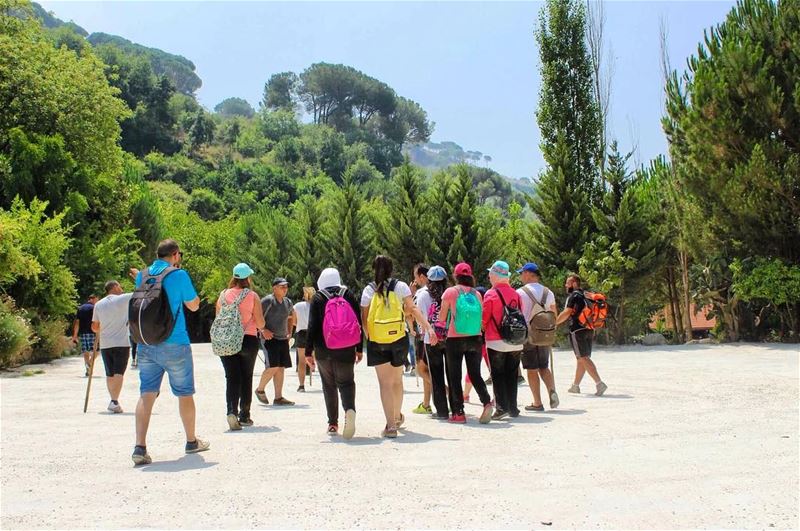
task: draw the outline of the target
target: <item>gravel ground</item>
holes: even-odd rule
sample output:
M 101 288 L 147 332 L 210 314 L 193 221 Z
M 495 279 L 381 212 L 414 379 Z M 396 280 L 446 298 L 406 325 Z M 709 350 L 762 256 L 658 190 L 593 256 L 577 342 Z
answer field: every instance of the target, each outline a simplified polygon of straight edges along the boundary
M 199 435 L 211 441 L 209 452 L 186 457 L 176 401 L 165 382 L 151 422 L 148 445 L 154 464 L 134 469 L 131 462 L 138 377 L 136 370 L 128 371 L 121 401 L 125 414 L 109 415 L 101 361 L 97 364 L 88 414 L 81 413 L 86 384 L 80 359 L 72 358 L 4 374 L 0 381 L 0 526 L 4 528 L 718 528 L 798 528 L 798 434 L 798 345 L 740 345 L 598 349 L 594 358 L 609 389 L 605 397 L 566 394 L 575 364 L 571 353 L 557 350 L 555 373 L 562 404 L 559 409 L 484 425 L 478 424 L 479 404 L 467 405 L 468 424 L 456 426 L 409 413 L 422 397 L 414 377 L 404 377 L 407 427 L 395 441 L 380 439 L 383 424 L 375 373 L 363 363 L 356 370 L 358 419 L 356 437 L 350 442 L 328 437 L 319 377 L 305 394 L 297 393 L 294 372 L 288 378 L 285 395 L 298 403 L 296 407 L 253 406 L 254 427 L 238 432 L 226 431 L 223 369 L 207 345 L 194 345 Z M 520 387 L 520 404 L 529 403 L 528 387 Z M 24 370 L 44 369 L 44 373 L 21 377 Z M 594 390 L 587 377 L 582 390 Z

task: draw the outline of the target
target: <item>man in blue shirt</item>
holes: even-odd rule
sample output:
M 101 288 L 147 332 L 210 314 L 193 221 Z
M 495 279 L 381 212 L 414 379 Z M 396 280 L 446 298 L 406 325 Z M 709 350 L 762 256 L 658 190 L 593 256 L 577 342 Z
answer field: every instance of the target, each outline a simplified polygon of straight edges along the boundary
M 136 410 L 136 444 L 132 457 L 135 465 L 148 464 L 152 461 L 146 449 L 146 436 L 153 407 L 161 386 L 163 375 L 167 374 L 173 394 L 178 397 L 180 414 L 186 435 L 186 453 L 195 453 L 207 450 L 210 443 L 197 438 L 195 434 L 195 417 L 193 361 L 189 337 L 186 327 L 185 310 L 198 311 L 200 300 L 186 271 L 179 269 L 168 274 L 163 280 L 162 289 L 166 292 L 174 320 L 174 329 L 164 342 L 155 345 L 139 344 L 137 353 L 140 379 L 140 397 Z M 179 268 L 183 254 L 174 240 L 169 239 L 160 242 L 157 251 L 157 258 L 148 268 L 149 275 L 158 275 L 170 266 Z M 142 283 L 142 273 L 137 271 L 136 278 L 137 289 Z

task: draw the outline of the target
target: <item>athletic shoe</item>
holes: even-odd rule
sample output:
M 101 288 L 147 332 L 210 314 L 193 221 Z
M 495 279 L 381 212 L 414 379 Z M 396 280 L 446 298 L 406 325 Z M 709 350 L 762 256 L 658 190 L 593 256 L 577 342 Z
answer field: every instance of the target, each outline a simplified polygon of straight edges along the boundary
M 484 383 L 487 385 L 492 385 L 493 381 L 491 375 L 490 377 L 486 379 Z
M 269 401 L 264 391 L 260 391 L 256 390 L 255 393 L 257 399 L 263 404 L 269 405 Z
M 525 380 L 525 378 L 521 375 L 519 375 L 518 378 L 518 385 L 522 385 L 526 383 Z
M 509 413 L 505 411 L 501 410 L 497 410 L 492 414 L 491 419 L 494 420 L 500 420 L 505 418 L 509 416 Z
M 550 408 L 552 409 L 556 409 L 560 405 L 560 401 L 558 396 L 555 390 L 550 391 Z
M 197 453 L 209 450 L 210 446 L 210 442 L 196 438 L 196 440 L 192 442 L 186 442 L 185 449 L 185 454 L 190 454 Z
M 596 389 L 596 396 L 602 396 L 608 388 L 606 384 L 601 381 L 601 382 L 597 384 Z
M 449 420 L 450 417 L 449 414 L 443 414 L 433 413 L 431 416 L 432 419 L 437 420 Z
M 493 412 L 493 408 L 491 403 L 489 403 L 485 405 L 484 404 L 482 413 L 478 420 L 482 424 L 488 424 L 491 420 Z
M 152 463 L 152 459 L 147 452 L 145 447 L 136 445 L 134 449 L 132 456 L 131 456 L 135 466 L 144 465 Z
M 138 363 L 137 359 L 133 359 L 131 363 L 131 368 L 138 368 Z
M 344 439 L 349 440 L 354 436 L 355 432 L 355 424 L 356 414 L 355 410 L 350 409 L 345 412 L 345 423 L 342 434 Z
M 398 429 L 404 424 L 405 420 L 405 418 L 403 414 L 401 412 L 399 420 L 398 418 L 396 422 L 396 428 L 398 428 Z
M 412 377 L 416 376 L 416 371 L 415 367 L 412 367 L 409 372 L 409 376 L 413 376 Z
M 273 405 L 284 406 L 291 406 L 295 405 L 295 402 L 289 400 L 283 397 L 278 398 L 274 399 L 273 404 Z
M 470 401 L 470 396 L 471 395 L 467 394 L 463 396 L 463 400 L 466 404 L 467 403 Z
M 85 365 L 85 373 L 84 377 L 88 377 L 89 375 L 89 366 L 87 365 Z
M 464 413 L 460 413 L 462 414 L 454 414 L 450 416 L 449 421 L 449 422 L 454 423 L 466 423 L 466 417 Z
M 510 417 L 515 418 L 519 417 L 520 413 L 520 411 L 519 409 L 515 409 L 515 410 L 509 412 Z
M 431 414 L 433 409 L 429 406 L 425 406 L 424 403 L 420 403 L 417 407 L 412 410 L 412 413 L 419 414 Z
M 245 426 L 250 427 L 248 426 L 253 426 L 254 423 L 252 419 L 248 416 L 246 417 L 239 417 L 238 421 L 241 426 Z
M 580 394 L 580 387 L 577 385 L 573 384 L 568 390 L 569 393 L 578 394 Z
M 297 392 L 305 392 L 305 387 L 301 385 L 301 386 L 298 387 Z
M 389 428 L 391 427 L 386 426 L 382 431 L 381 435 L 385 438 L 397 438 L 398 434 L 397 428 L 395 427 Z
M 327 434 L 331 436 L 338 435 L 338 425 L 334 424 L 329 424 L 327 430 Z
M 242 429 L 242 426 L 238 419 L 236 415 L 232 414 L 227 414 L 227 420 L 228 424 L 231 431 L 238 431 Z
M 542 405 L 538 405 L 538 406 L 531 404 L 532 405 L 525 406 L 525 410 L 528 411 L 532 411 L 541 412 L 545 411 L 544 406 Z
M 116 403 L 112 400 L 109 404 L 107 408 L 110 412 L 117 414 L 119 413 L 123 413 L 123 410 L 119 404 L 120 403 Z

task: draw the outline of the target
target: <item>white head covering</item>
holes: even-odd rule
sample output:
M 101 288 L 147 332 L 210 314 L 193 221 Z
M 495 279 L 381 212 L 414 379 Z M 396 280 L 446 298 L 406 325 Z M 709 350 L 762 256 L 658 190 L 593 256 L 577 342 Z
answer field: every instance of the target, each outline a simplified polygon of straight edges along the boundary
M 327 268 L 322 271 L 320 275 L 317 283 L 318 289 L 322 290 L 334 286 L 341 286 L 341 278 L 339 273 L 337 269 L 333 268 Z

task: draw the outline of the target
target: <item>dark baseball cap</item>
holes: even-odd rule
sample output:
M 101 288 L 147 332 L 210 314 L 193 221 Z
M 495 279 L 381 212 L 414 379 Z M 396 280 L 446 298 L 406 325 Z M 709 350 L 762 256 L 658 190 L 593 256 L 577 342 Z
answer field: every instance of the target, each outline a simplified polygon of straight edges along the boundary
M 285 278 L 281 277 L 277 277 L 273 280 L 272 285 L 273 287 L 278 286 L 287 285 L 289 284 L 287 280 Z

